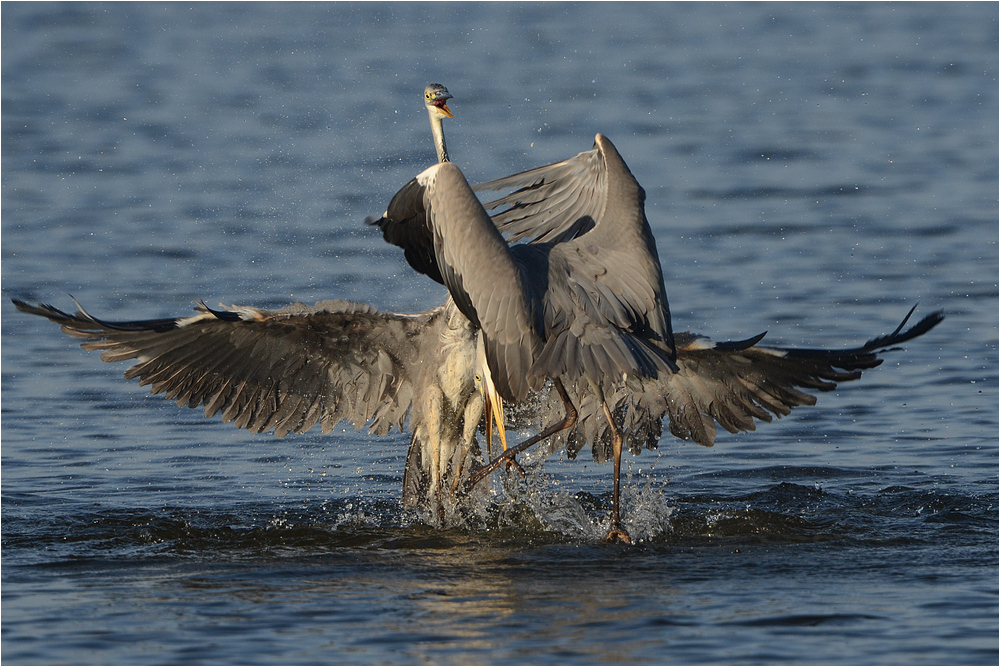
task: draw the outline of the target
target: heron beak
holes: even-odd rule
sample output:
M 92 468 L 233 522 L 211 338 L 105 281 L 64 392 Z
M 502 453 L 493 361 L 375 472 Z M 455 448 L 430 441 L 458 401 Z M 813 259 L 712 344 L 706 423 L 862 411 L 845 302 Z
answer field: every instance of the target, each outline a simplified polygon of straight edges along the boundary
M 507 448 L 502 399 L 495 387 L 486 357 L 484 337 L 481 332 L 477 336 L 477 346 L 475 368 L 476 387 L 480 392 L 484 401 L 485 420 L 487 445 L 487 454 L 492 460 L 492 443 L 493 423 L 494 419 L 505 452 Z
M 447 105 L 445 100 L 441 100 L 440 102 L 434 103 L 444 115 L 449 118 L 454 118 L 453 114 L 450 111 Z
M 495 421 L 504 452 L 507 448 L 502 399 L 497 392 L 488 371 L 483 377 L 482 390 L 486 411 L 486 431 L 488 456 L 492 457 L 492 442 L 493 422 Z

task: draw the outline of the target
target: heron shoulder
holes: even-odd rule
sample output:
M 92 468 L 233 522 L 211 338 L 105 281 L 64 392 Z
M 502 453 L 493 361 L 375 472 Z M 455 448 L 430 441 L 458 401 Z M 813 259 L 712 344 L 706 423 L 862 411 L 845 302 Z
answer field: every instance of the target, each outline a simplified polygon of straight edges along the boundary
M 458 181 L 467 182 L 460 169 L 454 163 L 448 162 L 438 162 L 417 175 L 416 180 L 419 185 L 425 189 L 430 190 L 440 187 L 447 187 L 447 183 L 453 183 Z

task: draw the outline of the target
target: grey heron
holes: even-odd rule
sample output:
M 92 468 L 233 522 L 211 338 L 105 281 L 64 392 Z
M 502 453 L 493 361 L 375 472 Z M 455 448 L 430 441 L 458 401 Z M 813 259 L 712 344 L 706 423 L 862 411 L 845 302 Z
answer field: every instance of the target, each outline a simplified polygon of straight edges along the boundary
M 443 127 L 443 120 L 454 118 L 446 102 L 453 97 L 444 85 L 437 83 L 431 83 L 424 88 L 424 104 L 428 114 L 438 163 L 450 162 Z M 484 362 L 476 371 L 475 377 L 479 379 L 482 392 L 486 400 L 485 421 L 484 427 L 487 443 L 487 455 L 492 457 L 492 440 L 493 424 L 495 423 L 504 451 L 507 447 L 502 397 L 494 390 L 489 373 L 489 368 Z M 476 328 L 477 346 L 482 347 L 481 332 Z M 412 262 L 422 260 L 407 257 Z
M 499 394 L 507 401 L 521 401 L 550 379 L 562 403 L 563 416 L 517 446 L 508 449 L 470 480 L 470 486 L 529 446 L 570 428 L 566 443 L 571 455 L 589 441 L 598 459 L 613 458 L 612 514 L 606 541 L 631 541 L 620 519 L 620 471 L 623 442 L 633 450 L 655 446 L 667 415 L 672 433 L 707 446 L 714 442 L 716 422 L 731 432 L 755 429 L 754 420 L 787 414 L 792 406 L 814 404 L 816 399 L 798 388 L 828 390 L 881 363 L 876 353 L 927 332 L 944 318 L 939 312 L 928 316 L 907 331 L 902 330 L 910 314 L 893 333 L 848 350 L 801 350 L 757 346 L 763 335 L 739 342 L 713 343 L 691 333 L 674 336 L 655 243 L 644 212 L 645 193 L 612 143 L 598 133 L 593 149 L 566 160 L 476 186 L 476 190 L 520 189 L 483 207 L 458 167 L 445 161 L 424 171 L 398 190 L 381 219 L 368 222 L 380 226 L 387 241 L 403 248 L 410 266 L 446 286 L 460 311 L 483 333 L 486 358 Z
M 201 304 L 190 317 L 112 322 L 93 317 L 81 308 L 73 315 L 44 304 L 35 306 L 14 299 L 17 309 L 56 321 L 68 335 L 85 338 L 84 349 L 101 350 L 104 361 L 138 360 L 124 375 L 192 409 L 202 404 L 208 418 L 219 412 L 225 421 L 258 433 L 273 430 L 277 437 L 308 430 L 318 423 L 325 434 L 345 419 L 359 429 L 368 423 L 371 432 L 381 436 L 393 429 L 412 431 L 403 479 L 403 504 L 437 525 L 451 525 L 462 521 L 456 490 L 484 461 L 474 434 L 484 414 L 488 453 L 494 420 L 506 450 L 502 410 L 486 364 L 481 335 L 448 297 L 445 304 L 414 315 L 380 311 L 368 305 L 346 301 L 323 301 L 311 307 L 298 304 L 274 311 L 241 306 L 215 310 Z M 439 162 L 448 161 L 440 119 L 453 117 L 445 102 L 452 97 L 442 85 L 430 84 L 424 94 Z
M 216 310 L 201 304 L 190 317 L 111 322 L 95 318 L 81 308 L 73 315 L 44 304 L 36 306 L 14 299 L 16 309 L 55 321 L 68 335 L 84 339 L 83 349 L 102 351 L 102 361 L 136 360 L 124 374 L 185 407 L 203 406 L 206 417 L 220 413 L 223 420 L 257 433 L 273 430 L 277 437 L 308 431 L 318 423 L 325 434 L 343 420 L 360 429 L 367 423 L 372 434 L 383 435 L 393 429 L 413 431 L 404 474 L 403 504 L 436 525 L 452 525 L 462 521 L 454 490 L 483 464 L 475 433 L 484 411 L 484 384 L 489 378 L 477 333 L 449 299 L 443 305 L 412 315 L 380 311 L 366 304 L 339 300 L 318 302 L 315 306 L 296 304 L 277 310 L 233 306 Z

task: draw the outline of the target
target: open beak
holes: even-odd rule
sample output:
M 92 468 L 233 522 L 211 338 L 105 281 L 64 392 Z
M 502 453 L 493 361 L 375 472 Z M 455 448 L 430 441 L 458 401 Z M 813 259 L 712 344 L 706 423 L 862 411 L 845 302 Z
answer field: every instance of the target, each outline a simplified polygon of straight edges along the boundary
M 444 115 L 449 118 L 454 118 L 453 114 L 450 111 L 446 103 L 447 97 L 434 103 L 437 108 L 439 108 Z

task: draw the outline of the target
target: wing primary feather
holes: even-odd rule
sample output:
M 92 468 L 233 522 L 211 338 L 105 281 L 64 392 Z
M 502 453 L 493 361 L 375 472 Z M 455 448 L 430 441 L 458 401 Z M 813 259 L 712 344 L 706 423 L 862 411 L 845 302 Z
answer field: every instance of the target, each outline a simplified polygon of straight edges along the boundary
M 84 338 L 84 349 L 100 350 L 105 361 L 139 360 L 125 371 L 125 376 L 179 403 L 193 408 L 203 404 L 206 416 L 220 415 L 223 420 L 254 431 L 274 429 L 277 435 L 307 430 L 318 423 L 327 433 L 343 418 L 360 427 L 371 420 L 373 429 L 403 428 L 414 392 L 411 385 L 419 368 L 397 373 L 392 355 L 401 355 L 402 363 L 419 364 L 419 340 L 443 306 L 415 315 L 385 314 L 367 305 L 344 301 L 321 302 L 312 307 L 296 304 L 275 312 L 238 307 L 217 311 L 200 303 L 195 310 L 202 314 L 187 318 L 110 322 L 95 318 L 78 305 L 80 312 L 74 316 L 47 305 L 33 306 L 15 299 L 17 309 L 45 317 L 60 325 L 68 334 Z M 354 396 L 356 386 L 362 395 Z

